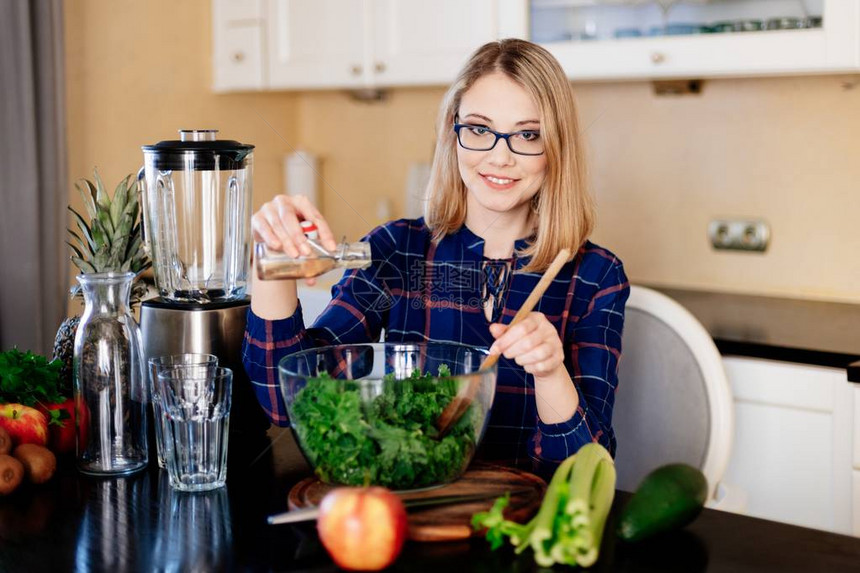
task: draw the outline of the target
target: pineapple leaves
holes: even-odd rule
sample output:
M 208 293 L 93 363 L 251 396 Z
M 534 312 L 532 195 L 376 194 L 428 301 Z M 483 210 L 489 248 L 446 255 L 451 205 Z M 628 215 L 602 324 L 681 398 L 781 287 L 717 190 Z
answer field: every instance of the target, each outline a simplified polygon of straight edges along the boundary
M 67 242 L 67 244 L 75 250 L 79 257 L 84 258 L 84 252 L 87 256 L 91 256 L 93 254 L 88 244 L 83 241 L 78 234 L 71 229 L 66 229 L 69 235 L 71 240 L 74 241 L 75 245 L 70 244 L 72 243 Z
M 111 219 L 109 207 L 105 210 L 100 207 L 96 221 L 100 223 L 105 233 L 106 237 L 112 236 L 114 232 L 114 225 Z M 96 225 L 93 225 L 94 230 Z
M 118 228 L 122 216 L 126 210 L 130 195 L 128 184 L 132 174 L 129 174 L 118 184 L 115 190 L 113 200 L 110 209 L 110 216 L 114 229 Z M 135 196 L 131 194 L 132 199 Z
M 111 202 L 108 196 L 103 183 L 97 170 L 94 170 L 94 177 L 96 181 L 96 192 L 94 197 L 98 208 L 99 213 L 104 212 L 109 212 L 111 204 Z
M 75 222 L 89 245 L 89 249 L 93 254 L 97 248 L 93 238 L 91 230 L 84 220 L 81 215 L 70 206 L 67 208 L 73 215 Z
M 83 179 L 75 183 L 75 186 L 78 190 L 90 219 L 96 219 L 96 191 L 92 183 L 89 180 Z M 86 191 L 84 190 L 83 186 L 86 186 Z
M 71 260 L 83 273 L 128 272 L 138 273 L 152 266 L 143 242 L 141 226 L 138 221 L 140 216 L 140 205 L 132 173 L 126 176 L 116 185 L 112 198 L 107 192 L 98 171 L 94 171 L 94 182 L 84 178 L 75 183 L 83 201 L 89 221 L 69 205 L 77 232 L 69 227 L 67 244 L 71 251 Z
M 140 248 L 141 246 L 142 238 L 139 232 L 132 231 L 132 237 L 133 237 L 128 246 L 128 253 L 136 253 L 141 252 Z M 131 257 L 124 260 L 121 270 L 124 271 L 130 271 L 132 270 L 136 272 L 142 269 L 134 267 L 135 257 Z M 139 225 L 134 228 L 139 228 Z
M 109 252 L 112 244 L 111 235 L 105 227 L 100 216 L 100 218 L 94 219 L 91 227 L 93 239 L 98 247 L 96 253 L 102 250 L 106 250 Z
M 71 259 L 74 264 L 84 273 L 95 273 L 96 269 L 88 262 L 78 257 L 72 256 Z
M 97 250 L 91 262 L 92 266 L 96 269 L 96 272 L 109 272 L 112 270 L 109 266 L 110 254 L 110 244 L 101 244 Z
M 70 242 L 66 240 L 66 244 L 71 248 L 73 252 L 78 258 L 82 259 L 85 257 L 84 256 L 79 248 L 78 248 Z

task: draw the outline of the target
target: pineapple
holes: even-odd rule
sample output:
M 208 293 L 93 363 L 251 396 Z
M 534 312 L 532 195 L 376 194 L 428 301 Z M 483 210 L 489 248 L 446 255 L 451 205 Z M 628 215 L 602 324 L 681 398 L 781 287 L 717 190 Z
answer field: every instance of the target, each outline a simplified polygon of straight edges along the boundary
M 117 185 L 112 198 L 108 196 L 98 172 L 94 171 L 95 183 L 84 178 L 74 183 L 83 199 L 90 222 L 70 206 L 68 208 L 80 233 L 68 228 L 69 239 L 66 243 L 72 251 L 71 260 L 82 273 L 127 272 L 140 273 L 150 267 L 151 263 L 144 247 L 139 217 L 140 207 L 133 177 L 130 173 Z M 81 317 L 73 316 L 63 321 L 57 332 L 53 352 L 53 358 L 62 360 L 63 364 L 60 374 L 60 386 L 63 393 L 70 396 L 72 391 L 72 362 L 75 334 Z M 131 302 L 133 306 L 146 293 L 146 284 L 138 277 L 132 288 Z M 81 297 L 81 286 L 77 285 L 71 289 L 72 296 Z
M 58 390 L 64 396 L 71 396 L 73 392 L 73 355 L 75 335 L 81 318 L 79 315 L 66 318 L 61 324 L 56 335 L 53 348 L 53 360 L 61 359 L 62 363 L 59 373 Z

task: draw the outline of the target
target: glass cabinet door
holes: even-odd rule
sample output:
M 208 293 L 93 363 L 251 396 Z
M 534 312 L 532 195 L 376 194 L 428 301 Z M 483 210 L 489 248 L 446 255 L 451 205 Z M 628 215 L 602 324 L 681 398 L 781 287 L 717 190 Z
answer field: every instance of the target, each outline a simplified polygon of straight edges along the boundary
M 605 79 L 784 74 L 856 71 L 860 57 L 857 46 L 860 27 L 860 2 L 840 0 L 530 0 L 529 5 L 529 31 L 531 40 L 545 45 L 559 58 L 573 79 Z
M 662 36 L 735 33 L 822 28 L 825 0 L 578 0 L 533 0 L 531 7 L 531 40 L 541 43 L 564 41 L 594 41 Z

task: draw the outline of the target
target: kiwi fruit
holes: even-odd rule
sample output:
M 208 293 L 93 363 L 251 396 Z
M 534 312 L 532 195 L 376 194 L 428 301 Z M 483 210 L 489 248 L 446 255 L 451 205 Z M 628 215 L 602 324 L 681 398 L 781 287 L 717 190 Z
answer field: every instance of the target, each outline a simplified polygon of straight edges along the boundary
M 56 456 L 49 450 L 43 446 L 32 444 L 21 444 L 15 448 L 14 455 L 23 465 L 30 482 L 37 484 L 41 484 L 46 482 L 52 477 L 56 469 L 57 463 Z
M 0 455 L 7 454 L 11 453 L 12 447 L 12 440 L 10 435 L 4 428 L 0 427 Z
M 0 495 L 5 495 L 9 494 L 15 490 L 21 482 L 25 472 L 23 464 L 15 458 L 6 454 L 0 454 Z

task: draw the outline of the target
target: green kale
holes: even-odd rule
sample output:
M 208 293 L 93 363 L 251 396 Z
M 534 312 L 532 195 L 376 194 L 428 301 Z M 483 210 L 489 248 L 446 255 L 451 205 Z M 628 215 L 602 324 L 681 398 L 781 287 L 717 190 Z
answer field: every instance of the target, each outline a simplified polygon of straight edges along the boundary
M 291 409 L 292 421 L 305 454 L 321 479 L 328 482 L 350 485 L 378 484 L 394 489 L 417 488 L 453 480 L 461 472 L 475 448 L 474 426 L 472 420 L 474 406 L 468 410 L 445 437 L 439 440 L 435 422 L 445 407 L 457 395 L 457 382 L 450 377 L 450 370 L 443 364 L 436 377 L 429 374 L 423 375 L 417 368 L 407 380 L 396 380 L 393 375 L 387 375 L 382 382 L 381 393 L 368 402 L 362 402 L 362 381 L 339 380 L 324 376 L 308 380 L 307 384 L 296 396 Z

